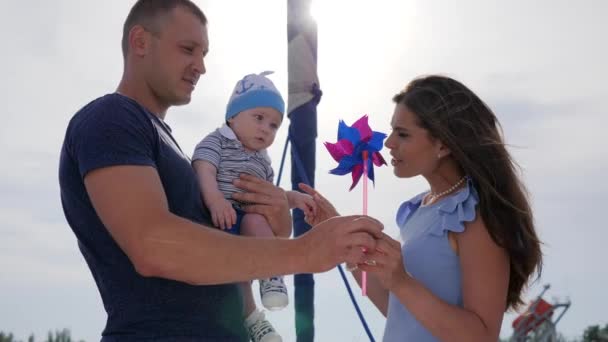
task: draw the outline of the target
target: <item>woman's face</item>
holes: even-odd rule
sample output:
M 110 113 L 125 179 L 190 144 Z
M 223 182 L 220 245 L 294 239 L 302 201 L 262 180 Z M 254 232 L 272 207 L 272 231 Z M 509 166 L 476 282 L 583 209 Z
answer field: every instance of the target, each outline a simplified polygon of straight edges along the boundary
M 400 178 L 407 178 L 419 175 L 427 175 L 433 172 L 437 168 L 442 150 L 439 140 L 432 138 L 427 130 L 419 126 L 415 114 L 402 104 L 397 104 L 395 108 L 391 123 L 392 131 L 386 140 L 385 145 L 390 151 L 392 158 L 391 163 L 393 167 L 394 174 Z

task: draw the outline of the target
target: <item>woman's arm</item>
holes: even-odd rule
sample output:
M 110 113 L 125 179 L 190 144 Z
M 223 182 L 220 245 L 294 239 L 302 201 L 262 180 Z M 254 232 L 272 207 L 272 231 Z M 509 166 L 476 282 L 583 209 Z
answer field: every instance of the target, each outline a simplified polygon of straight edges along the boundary
M 367 274 L 366 295 L 371 301 L 385 317 L 387 316 L 389 292 L 376 277 L 372 274 Z M 361 289 L 362 287 L 362 271 L 358 266 L 352 273 L 358 284 Z
M 457 235 L 459 255 L 462 272 L 463 308 L 449 304 L 437 297 L 422 284 L 405 272 L 400 249 L 395 248 L 395 244 L 383 241 L 377 245 L 377 251 L 372 258 L 377 261 L 377 266 L 367 265 L 360 265 L 361 269 L 374 273 L 379 281 L 395 295 L 399 300 L 434 336 L 443 341 L 498 341 L 503 314 L 505 310 L 509 278 L 509 258 L 505 251 L 492 240 L 479 214 L 475 221 L 465 224 L 466 228 L 464 232 Z

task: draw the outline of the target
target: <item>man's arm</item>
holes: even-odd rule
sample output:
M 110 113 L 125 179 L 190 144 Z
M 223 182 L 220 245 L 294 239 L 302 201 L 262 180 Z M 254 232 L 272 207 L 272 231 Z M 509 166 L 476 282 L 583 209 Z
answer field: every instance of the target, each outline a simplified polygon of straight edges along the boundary
M 235 236 L 197 224 L 173 214 L 169 211 L 165 194 L 156 169 L 148 166 L 113 166 L 93 170 L 86 175 L 85 183 L 89 196 L 98 215 L 113 238 L 130 259 L 137 271 L 144 276 L 162 277 L 194 284 L 213 284 L 235 282 L 267 277 L 277 274 L 292 274 L 298 272 L 320 272 L 325 271 L 346 260 L 355 263 L 362 262 L 365 258 L 354 246 L 362 246 L 369 249 L 375 246 L 374 236 L 379 236 L 382 225 L 371 218 L 357 216 L 336 218 L 318 226 L 307 234 L 295 240 L 279 239 L 251 239 Z

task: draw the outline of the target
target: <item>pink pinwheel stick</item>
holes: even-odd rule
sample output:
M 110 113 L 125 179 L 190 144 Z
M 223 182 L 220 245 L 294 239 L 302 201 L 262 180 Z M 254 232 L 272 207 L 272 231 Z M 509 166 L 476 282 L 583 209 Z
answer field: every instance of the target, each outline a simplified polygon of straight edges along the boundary
M 367 188 L 368 158 L 368 151 L 363 151 L 362 155 L 363 157 L 363 215 L 367 215 L 368 203 Z M 367 287 L 367 273 L 362 271 L 362 295 L 366 297 Z

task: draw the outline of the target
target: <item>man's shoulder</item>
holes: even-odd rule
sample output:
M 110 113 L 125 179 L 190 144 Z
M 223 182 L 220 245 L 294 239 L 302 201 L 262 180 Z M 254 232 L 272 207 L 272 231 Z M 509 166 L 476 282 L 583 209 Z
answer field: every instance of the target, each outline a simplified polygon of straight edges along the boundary
M 137 109 L 137 105 L 134 101 L 116 93 L 106 94 L 91 101 L 76 112 L 73 119 L 83 119 L 87 117 L 101 114 L 106 112 L 108 113 L 126 111 L 130 111 Z
M 123 122 L 134 121 L 149 121 L 148 116 L 143 108 L 134 101 L 126 97 L 116 93 L 104 95 L 93 100 L 77 111 L 71 119 L 69 126 L 74 129 L 84 126 L 92 125 L 97 126 L 105 122 L 117 125 Z

